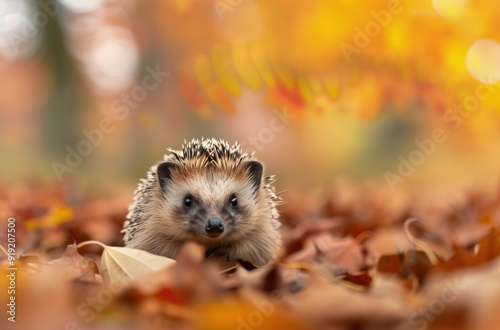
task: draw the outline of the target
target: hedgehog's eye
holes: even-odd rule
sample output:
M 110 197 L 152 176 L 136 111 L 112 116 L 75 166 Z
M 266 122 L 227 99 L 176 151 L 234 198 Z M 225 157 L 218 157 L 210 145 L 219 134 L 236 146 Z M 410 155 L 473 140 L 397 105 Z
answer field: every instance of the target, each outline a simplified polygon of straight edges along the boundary
M 230 204 L 234 207 L 236 207 L 238 205 L 238 201 L 236 197 L 237 196 L 232 195 L 234 196 L 231 196 L 230 200 Z
M 192 206 L 193 202 L 193 198 L 192 197 L 188 195 L 188 197 L 187 195 L 184 200 L 184 204 L 187 208 L 188 207 Z

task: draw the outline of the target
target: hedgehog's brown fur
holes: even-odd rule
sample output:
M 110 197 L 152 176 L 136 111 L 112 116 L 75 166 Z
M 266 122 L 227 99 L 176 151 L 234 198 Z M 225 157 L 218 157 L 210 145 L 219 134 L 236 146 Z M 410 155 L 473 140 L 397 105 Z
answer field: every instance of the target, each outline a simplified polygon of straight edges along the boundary
M 273 185 L 274 177 L 270 176 L 253 176 L 248 164 L 255 162 L 262 171 L 262 166 L 252 155 L 244 152 L 238 144 L 230 146 L 225 140 L 207 139 L 195 139 L 183 145 L 182 150 L 167 149 L 171 153 L 164 156 L 164 160 L 151 167 L 146 179 L 142 179 L 137 189 L 123 228 L 125 246 L 144 250 L 173 259 L 184 242 L 191 240 L 204 244 L 211 253 L 222 254 L 232 260 L 241 259 L 250 262 L 256 266 L 264 265 L 273 258 L 280 243 L 278 212 L 275 207 L 280 200 L 276 195 Z M 220 238 L 211 238 L 200 234 L 200 222 L 205 221 L 202 215 L 212 214 L 218 212 L 226 217 L 228 230 Z M 182 203 L 186 194 L 193 195 L 199 205 L 193 212 L 189 208 L 184 215 Z M 158 170 L 161 163 L 167 163 L 174 167 L 169 177 L 160 184 Z M 231 208 L 227 203 L 229 194 L 238 197 L 238 208 Z M 196 212 L 192 219 L 187 213 Z

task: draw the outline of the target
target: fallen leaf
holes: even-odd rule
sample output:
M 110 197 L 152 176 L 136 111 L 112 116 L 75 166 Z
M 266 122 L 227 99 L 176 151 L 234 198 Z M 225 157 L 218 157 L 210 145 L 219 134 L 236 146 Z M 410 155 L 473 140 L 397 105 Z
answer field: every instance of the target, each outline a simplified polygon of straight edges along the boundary
M 53 207 L 49 210 L 47 214 L 40 218 L 28 220 L 25 221 L 26 227 L 31 230 L 40 229 L 55 228 L 68 221 L 72 219 L 74 212 L 72 208 L 68 206 L 58 205 Z
M 467 267 L 476 266 L 488 262 L 492 260 L 500 255 L 500 233 L 496 228 L 492 228 L 475 246 L 474 252 L 470 252 L 456 244 L 452 245 L 455 253 L 451 258 L 445 261 L 441 261 L 435 268 L 435 270 L 442 270 L 449 271 Z
M 250 303 L 240 298 L 233 297 L 225 297 L 211 301 L 205 304 L 197 311 L 196 328 L 205 330 L 214 329 L 226 330 L 233 329 L 259 329 L 263 330 L 267 329 L 271 330 L 278 329 L 303 330 L 308 329 L 292 318 L 289 313 L 285 313 L 283 307 L 278 304 L 274 303 L 271 299 L 264 296 L 260 296 L 253 298 L 254 304 Z
M 85 258 L 78 253 L 76 244 L 71 244 L 73 245 L 68 245 L 66 250 L 61 258 L 50 261 L 47 265 L 54 266 L 59 266 L 63 269 L 70 280 L 74 280 L 77 279 L 87 281 L 95 282 L 96 278 L 95 275 L 98 274 L 98 269 L 96 264 L 91 260 Z
M 161 256 L 155 255 L 145 251 L 141 250 L 123 247 L 111 247 L 97 241 L 89 241 L 78 244 L 78 248 L 90 244 L 95 244 L 100 245 L 104 249 L 101 260 L 101 274 L 104 280 L 112 284 L 117 284 L 137 278 L 152 272 L 169 266 L 175 263 L 175 260 Z
M 372 275 L 371 277 L 368 273 L 352 274 L 348 273 L 344 273 L 339 277 L 344 281 L 346 281 L 359 286 L 367 288 L 370 287 L 371 284 L 373 280 Z
M 353 325 L 345 328 L 353 328 L 356 324 L 356 328 L 383 329 L 397 329 L 397 326 L 402 324 L 410 314 L 410 308 L 400 293 L 404 293 L 403 287 L 397 282 L 389 279 L 379 278 L 374 281 L 369 291 L 360 292 L 332 282 L 316 273 L 312 273 L 308 285 L 297 294 L 286 297 L 285 302 L 292 315 L 315 326 L 310 328 L 328 329 L 343 325 Z
M 403 279 L 413 276 L 417 278 L 419 283 L 423 282 L 431 269 L 432 265 L 426 254 L 422 251 L 412 249 L 403 253 L 381 256 L 377 265 L 377 271 L 382 274 L 396 274 Z
M 306 239 L 305 243 L 302 249 L 288 256 L 285 261 L 289 263 L 306 262 L 313 262 L 318 259 L 326 260 L 332 263 L 338 268 L 344 269 L 350 271 L 360 271 L 364 266 L 364 257 L 359 243 L 355 240 L 349 237 L 342 238 L 336 237 L 326 231 L 322 233 L 318 233 Z

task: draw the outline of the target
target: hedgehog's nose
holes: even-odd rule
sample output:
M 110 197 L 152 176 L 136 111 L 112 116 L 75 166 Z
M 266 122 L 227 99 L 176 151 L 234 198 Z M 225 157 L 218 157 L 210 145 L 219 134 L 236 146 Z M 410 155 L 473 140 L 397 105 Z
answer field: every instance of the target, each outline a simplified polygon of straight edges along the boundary
M 205 230 L 209 237 L 216 237 L 220 236 L 223 232 L 224 231 L 224 227 L 220 218 L 209 218 L 206 224 Z

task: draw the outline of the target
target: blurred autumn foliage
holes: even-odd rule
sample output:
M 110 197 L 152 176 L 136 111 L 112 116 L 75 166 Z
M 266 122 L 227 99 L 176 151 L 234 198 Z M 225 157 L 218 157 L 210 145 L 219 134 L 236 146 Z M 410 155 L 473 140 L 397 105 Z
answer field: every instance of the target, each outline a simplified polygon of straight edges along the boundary
M 7 305 L 9 288 L 8 225 L 16 219 L 17 323 L 8 322 L 2 306 L 1 329 L 388 329 L 498 329 L 500 310 L 500 199 L 498 190 L 500 125 L 500 2 L 481 0 L 312 0 L 308 1 L 262 0 L 38 0 L 0 0 L 0 207 L 0 245 L 7 253 L 0 252 L 0 306 Z M 203 248 L 188 244 L 174 263 L 120 249 L 122 238 L 120 232 L 137 181 L 168 147 L 178 148 L 184 140 L 203 136 L 238 140 L 266 163 L 267 172 L 278 175 L 277 187 L 285 202 L 281 207 L 283 246 L 274 263 L 252 271 L 250 265 L 203 257 Z M 89 240 L 117 248 L 94 245 L 77 245 Z M 119 272 L 128 280 L 113 283 Z
M 498 64 L 499 36 L 496 21 L 500 8 L 499 4 L 480 1 L 434 1 L 434 7 L 430 1 L 372 1 L 368 4 L 363 2 L 318 0 L 312 2 L 290 5 L 285 1 L 235 1 L 233 5 L 221 1 L 196 3 L 192 1 L 163 2 L 162 9 L 156 12 L 164 34 L 181 53 L 178 66 L 182 91 L 192 107 L 204 113 L 212 108 L 235 111 L 230 98 L 240 95 L 245 87 L 256 90 L 266 89 L 268 107 L 288 105 L 299 110 L 320 111 L 340 111 L 345 104 L 349 104 L 349 110 L 367 119 L 375 117 L 388 105 L 402 111 L 417 100 L 424 109 L 441 113 L 453 102 L 461 102 L 465 96 L 472 94 L 479 81 L 495 84 L 500 80 Z M 498 96 L 487 101 L 483 109 L 492 109 L 499 101 Z M 184 20 L 184 14 L 199 13 L 199 21 Z M 172 29 L 172 21 L 184 24 L 184 30 Z M 215 6 L 215 15 L 209 10 Z M 286 8 L 286 15 L 279 14 Z
M 430 137 L 435 128 L 443 129 L 448 139 L 401 186 L 424 189 L 430 186 L 455 189 L 489 182 L 498 176 L 496 150 L 498 137 L 499 77 L 499 31 L 496 26 L 500 11 L 498 2 L 478 0 L 424 0 L 336 1 L 318 0 L 291 4 L 285 1 L 228 0 L 110 1 L 41 0 L 37 2 L 3 0 L 0 4 L 1 27 L 0 32 L 0 151 L 7 161 L 0 164 L 3 179 L 39 178 L 46 181 L 69 180 L 79 185 L 112 185 L 126 181 L 133 182 L 168 146 L 177 146 L 191 137 L 214 136 L 238 141 L 259 152 L 271 170 L 295 185 L 310 188 L 331 180 L 340 174 L 356 181 L 385 181 L 384 172 L 397 170 L 400 156 L 407 157 L 415 147 L 414 140 Z M 304 171 L 296 160 L 298 153 L 315 171 Z M 276 111 L 288 113 L 288 120 L 274 125 Z M 67 161 L 73 151 L 81 156 L 72 162 Z

